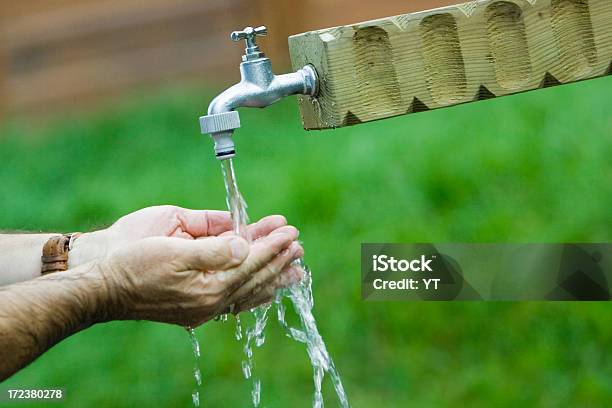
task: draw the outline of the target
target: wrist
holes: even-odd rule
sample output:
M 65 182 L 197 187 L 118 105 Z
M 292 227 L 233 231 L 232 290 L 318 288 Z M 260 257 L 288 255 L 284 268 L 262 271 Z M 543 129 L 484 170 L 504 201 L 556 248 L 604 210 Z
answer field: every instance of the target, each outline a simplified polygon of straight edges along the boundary
M 69 270 L 98 259 L 103 259 L 109 251 L 109 245 L 108 230 L 101 230 L 82 234 L 74 240 L 69 254 L 68 263 Z
M 93 260 L 82 277 L 92 300 L 88 318 L 91 324 L 100 323 L 121 319 L 124 313 L 122 312 L 123 308 L 120 299 L 120 289 L 112 275 L 108 269 L 108 265 L 104 262 L 99 260 Z
M 42 296 L 49 300 L 50 304 L 44 308 L 52 310 L 57 318 L 54 322 L 61 322 L 56 325 L 57 335 L 61 338 L 95 324 L 114 320 L 118 314 L 116 306 L 113 283 L 108 277 L 104 263 L 96 260 L 67 272 L 59 273 L 51 273 L 43 276 L 34 281 L 41 285 Z

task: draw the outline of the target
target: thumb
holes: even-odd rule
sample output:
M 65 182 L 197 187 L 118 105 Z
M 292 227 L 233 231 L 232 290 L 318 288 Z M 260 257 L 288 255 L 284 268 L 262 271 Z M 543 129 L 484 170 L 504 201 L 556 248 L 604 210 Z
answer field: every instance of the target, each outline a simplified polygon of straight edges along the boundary
M 194 270 L 224 270 L 232 268 L 239 265 L 247 258 L 250 247 L 246 240 L 238 236 L 228 236 L 226 237 L 211 237 L 203 239 L 190 241 L 187 240 L 181 241 L 182 247 L 181 253 L 184 258 L 184 263 L 187 268 Z

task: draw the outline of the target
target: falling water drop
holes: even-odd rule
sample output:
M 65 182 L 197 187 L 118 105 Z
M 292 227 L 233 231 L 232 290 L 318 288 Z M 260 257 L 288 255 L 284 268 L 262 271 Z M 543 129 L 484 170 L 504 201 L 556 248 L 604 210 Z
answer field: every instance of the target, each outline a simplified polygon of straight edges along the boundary
M 196 336 L 194 328 L 188 327 L 187 329 L 192 347 L 193 352 L 195 361 L 193 374 L 196 382 L 196 387 L 192 393 L 192 399 L 194 407 L 198 408 L 200 405 L 199 391 L 202 384 L 202 377 L 201 372 L 199 367 L 200 353 L 200 346 Z

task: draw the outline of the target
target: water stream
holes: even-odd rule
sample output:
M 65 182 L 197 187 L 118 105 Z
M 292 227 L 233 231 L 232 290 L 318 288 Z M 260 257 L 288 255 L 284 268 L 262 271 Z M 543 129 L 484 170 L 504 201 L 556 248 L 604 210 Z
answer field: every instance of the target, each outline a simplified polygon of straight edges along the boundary
M 302 259 L 294 262 L 304 270 L 304 276 L 301 282 L 279 291 L 274 303 L 277 308 L 277 318 L 289 337 L 306 345 L 307 350 L 313 369 L 313 378 L 315 389 L 313 400 L 313 407 L 320 408 L 324 407 L 322 392 L 322 383 L 325 373 L 329 373 L 341 407 L 349 408 L 349 403 L 340 378 L 317 327 L 312 311 L 314 306 L 311 275 L 310 271 Z M 252 379 L 252 400 L 254 408 L 259 406 L 261 394 L 261 381 L 253 376 L 253 341 L 256 347 L 261 347 L 265 342 L 265 329 L 267 321 L 267 315 L 272 305 L 264 305 L 252 310 L 254 321 L 253 326 L 245 328 L 246 338 L 244 346 L 245 359 L 242 364 L 243 372 L 246 379 Z M 248 222 L 247 206 L 239 190 L 232 159 L 222 161 L 221 165 L 226 189 L 226 201 L 234 222 L 234 231 L 249 240 L 247 228 Z M 286 311 L 283 301 L 283 297 L 289 299 L 300 322 L 300 328 L 289 327 L 285 319 Z M 243 330 L 240 320 L 237 318 L 236 339 L 241 340 Z
M 312 311 L 314 305 L 311 272 L 302 259 L 294 261 L 295 265 L 301 267 L 304 273 L 302 281 L 278 292 L 274 303 L 278 320 L 288 337 L 305 344 L 313 369 L 314 394 L 313 408 L 323 408 L 322 382 L 326 373 L 330 375 L 341 408 L 349 408 L 349 403 L 340 378 L 317 327 Z M 244 359 L 241 364 L 244 377 L 252 383 L 251 395 L 253 407 L 259 407 L 261 400 L 261 380 L 254 376 L 253 345 L 258 348 L 265 344 L 265 330 L 272 303 L 255 308 L 250 311 L 253 321 L 252 325 L 244 325 L 237 314 L 236 319 L 235 339 L 243 342 Z M 249 241 L 247 206 L 239 190 L 236 178 L 232 158 L 221 162 L 226 191 L 226 203 L 232 215 L 234 231 Z M 193 329 L 188 330 L 195 358 L 194 377 L 196 381 L 196 387 L 192 395 L 193 404 L 196 408 L 200 406 L 200 390 L 202 382 L 202 376 L 199 368 L 200 348 Z M 283 299 L 288 299 L 299 319 L 300 328 L 292 327 L 286 322 L 286 309 Z M 227 315 L 220 317 L 221 322 L 227 320 Z
M 246 335 L 244 342 L 243 350 L 245 358 L 242 362 L 242 371 L 246 380 L 252 380 L 252 386 L 251 395 L 254 408 L 258 407 L 260 402 L 261 390 L 261 383 L 260 379 L 253 376 L 254 369 L 253 354 L 253 341 L 256 347 L 260 347 L 264 344 L 265 340 L 264 330 L 267 323 L 267 313 L 270 307 L 268 304 L 254 309 L 250 312 L 254 318 L 254 322 L 252 326 L 246 326 L 244 330 Z M 221 161 L 221 166 L 226 192 L 226 200 L 227 206 L 232 216 L 234 232 L 251 242 L 251 237 L 248 231 L 248 224 L 249 220 L 247 212 L 247 205 L 240 192 L 238 186 L 232 159 Z M 237 315 L 236 324 L 236 340 L 243 340 L 243 332 L 242 323 Z
M 194 328 L 187 328 L 195 359 L 194 370 L 194 378 L 196 383 L 196 387 L 192 393 L 192 398 L 193 404 L 196 408 L 200 406 L 200 390 L 202 383 L 202 377 L 200 367 L 200 346 L 196 336 Z

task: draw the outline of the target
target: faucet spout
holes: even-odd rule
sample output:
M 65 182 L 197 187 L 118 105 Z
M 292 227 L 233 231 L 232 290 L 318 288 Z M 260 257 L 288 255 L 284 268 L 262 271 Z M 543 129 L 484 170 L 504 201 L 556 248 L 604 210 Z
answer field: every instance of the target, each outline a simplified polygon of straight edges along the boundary
M 295 72 L 281 75 L 274 75 L 270 60 L 260 51 L 255 42 L 256 35 L 266 35 L 267 31 L 264 26 L 254 29 L 248 27 L 242 32 L 233 32 L 232 39 L 247 39 L 247 54 L 243 56 L 243 61 L 240 65 L 241 81 L 220 94 L 209 104 L 208 115 L 200 117 L 202 133 L 209 133 L 215 142 L 215 150 L 217 158 L 221 160 L 227 159 L 235 156 L 235 147 L 233 141 L 233 132 L 240 127 L 240 118 L 236 109 L 246 107 L 264 108 L 288 96 L 298 94 L 309 95 L 315 97 L 318 92 L 318 78 L 314 67 L 308 65 Z
M 298 94 L 310 95 L 314 96 L 316 93 L 316 72 L 311 66 L 307 66 L 295 72 L 281 75 L 276 75 L 257 77 L 251 77 L 254 73 L 250 70 L 245 73 L 243 68 L 243 78 L 241 82 L 229 88 L 216 97 L 209 106 L 207 115 L 211 115 L 229 112 L 241 107 L 262 108 L 266 107 L 288 96 Z

